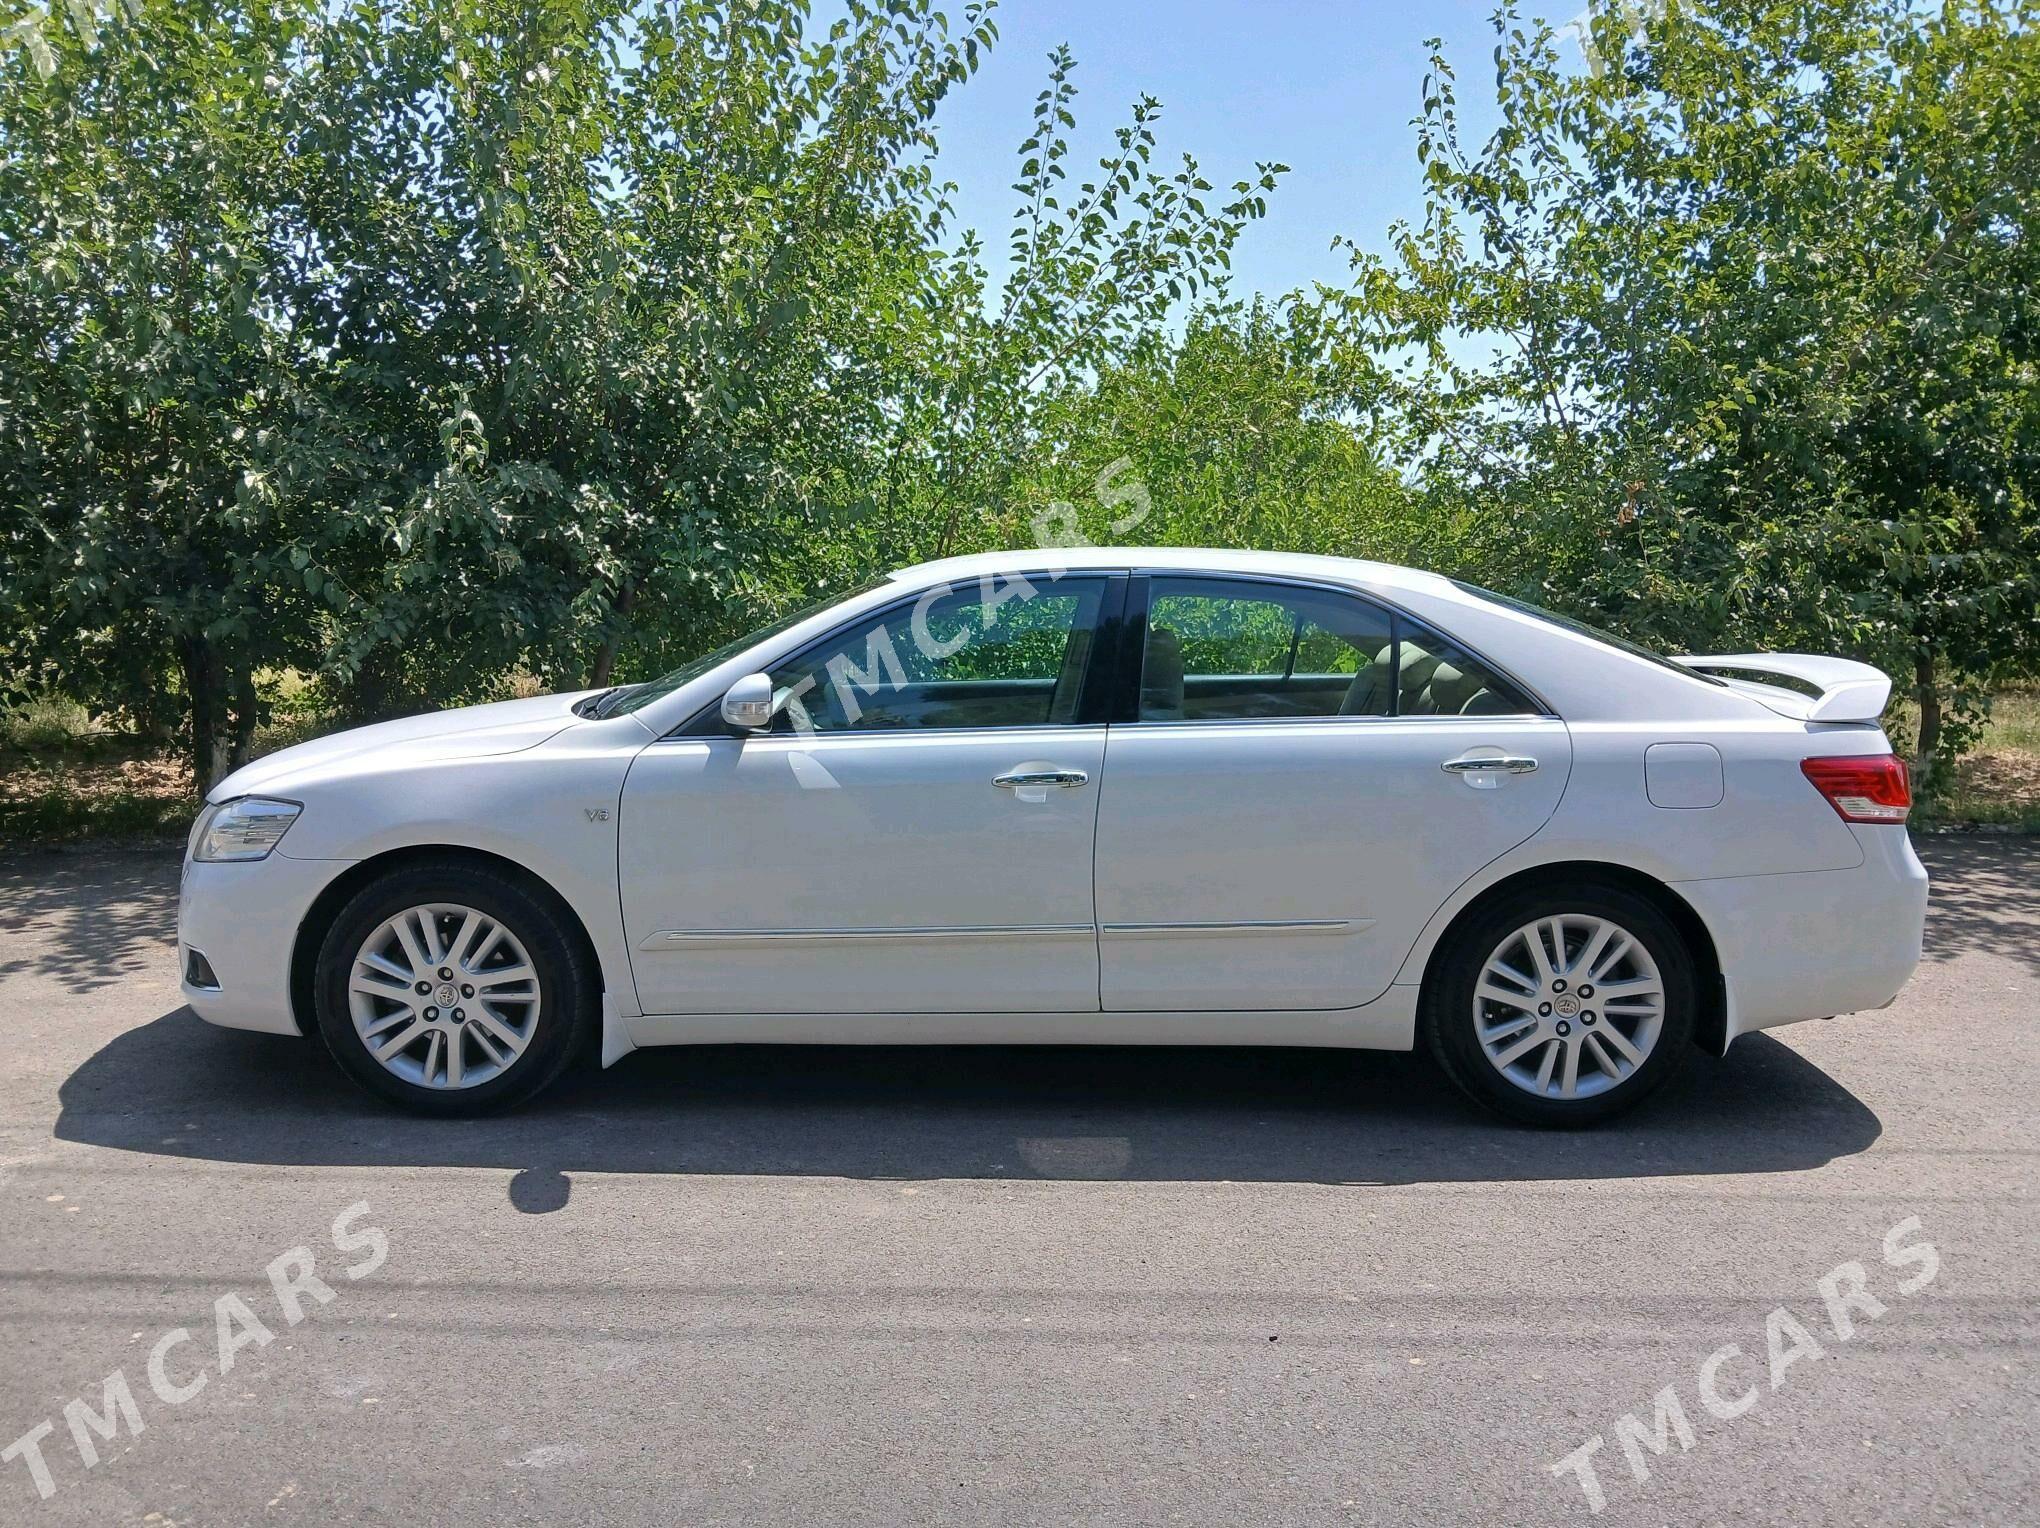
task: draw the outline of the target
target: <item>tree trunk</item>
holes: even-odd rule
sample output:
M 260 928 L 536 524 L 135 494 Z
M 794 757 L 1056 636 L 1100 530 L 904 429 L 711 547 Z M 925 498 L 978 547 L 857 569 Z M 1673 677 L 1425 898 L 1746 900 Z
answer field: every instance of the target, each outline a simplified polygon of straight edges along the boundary
M 613 631 L 598 649 L 587 678 L 587 688 L 600 689 L 609 687 L 613 682 L 612 677 L 621 639 L 622 631 Z M 614 615 L 619 621 L 628 616 L 634 603 L 634 587 L 627 582 L 619 592 L 613 606 Z
M 342 717 L 351 724 L 369 724 L 418 710 L 416 699 L 408 688 L 401 664 L 393 647 L 382 645 L 371 649 L 362 659 L 357 669 L 340 687 L 338 708 Z
M 1915 698 L 1918 710 L 1915 772 L 1923 781 L 1932 768 L 1941 732 L 1941 705 L 1935 681 L 1935 661 L 1931 650 L 1922 648 L 1916 657 L 1915 670 Z
M 229 766 L 237 769 L 248 762 L 259 717 L 259 701 L 251 669 L 244 664 L 237 669 L 232 679 L 233 712 Z
M 258 699 L 250 667 L 237 660 L 232 672 L 219 650 L 203 636 L 179 639 L 178 650 L 189 715 L 188 758 L 197 792 L 203 796 L 229 772 L 248 761 L 258 714 Z
M 179 638 L 177 646 L 188 712 L 187 756 L 197 793 L 203 796 L 222 774 L 226 751 L 226 723 L 223 686 L 218 659 L 210 643 L 202 636 Z

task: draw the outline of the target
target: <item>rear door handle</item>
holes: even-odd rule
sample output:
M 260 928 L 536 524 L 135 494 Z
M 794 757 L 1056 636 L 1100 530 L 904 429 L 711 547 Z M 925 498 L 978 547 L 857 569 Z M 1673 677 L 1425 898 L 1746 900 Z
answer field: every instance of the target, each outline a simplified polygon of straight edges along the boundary
M 994 787 L 1009 789 L 1036 787 L 1074 788 L 1086 785 L 1089 775 L 1083 770 L 1064 768 L 1021 768 L 993 777 Z
M 1446 771 L 1461 774 L 1484 772 L 1505 772 L 1511 774 L 1524 774 L 1533 772 L 1539 767 L 1537 759 L 1521 756 L 1502 756 L 1498 757 L 1463 757 L 1445 761 L 1441 767 Z

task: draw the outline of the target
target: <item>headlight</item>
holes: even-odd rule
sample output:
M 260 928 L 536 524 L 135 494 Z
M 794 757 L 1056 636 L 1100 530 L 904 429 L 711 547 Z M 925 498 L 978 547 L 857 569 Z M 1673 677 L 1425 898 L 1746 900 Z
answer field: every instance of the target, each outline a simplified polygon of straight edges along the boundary
M 255 797 L 235 799 L 208 809 L 196 829 L 192 859 L 200 862 L 251 861 L 266 858 L 302 810 L 298 803 Z

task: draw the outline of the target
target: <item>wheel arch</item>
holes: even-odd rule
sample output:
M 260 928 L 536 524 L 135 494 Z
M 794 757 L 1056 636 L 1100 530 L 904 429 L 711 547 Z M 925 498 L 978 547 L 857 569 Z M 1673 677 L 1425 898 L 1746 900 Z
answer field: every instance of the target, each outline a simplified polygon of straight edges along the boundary
M 1444 952 L 1457 930 L 1496 899 L 1523 889 L 1557 881 L 1589 883 L 1612 887 L 1643 898 L 1657 908 L 1677 929 L 1691 951 L 1699 977 L 1700 1011 L 1696 1016 L 1693 1041 L 1710 1055 L 1721 1055 L 1726 1045 L 1726 991 L 1718 953 L 1710 930 L 1692 905 L 1666 882 L 1633 867 L 1597 860 L 1565 860 L 1538 864 L 1514 871 L 1482 889 L 1455 911 L 1433 937 L 1424 958 L 1421 981 L 1426 991 L 1436 975 Z
M 298 924 L 290 959 L 289 990 L 293 1017 L 302 1035 L 315 1035 L 314 994 L 315 968 L 320 943 L 342 908 L 361 888 L 390 871 L 421 864 L 471 864 L 511 880 L 551 908 L 588 963 L 586 967 L 601 979 L 604 969 L 594 940 L 576 908 L 547 881 L 525 866 L 501 854 L 457 844 L 415 844 L 387 850 L 349 865 L 320 891 Z

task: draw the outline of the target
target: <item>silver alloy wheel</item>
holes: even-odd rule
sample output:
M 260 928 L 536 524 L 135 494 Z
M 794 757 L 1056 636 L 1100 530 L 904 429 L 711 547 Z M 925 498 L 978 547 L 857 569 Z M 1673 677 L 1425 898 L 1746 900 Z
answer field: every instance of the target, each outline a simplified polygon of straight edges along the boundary
M 439 903 L 411 907 L 380 924 L 361 944 L 349 976 L 348 997 L 353 1026 L 370 1056 L 386 1070 L 412 1084 L 435 1089 L 473 1088 L 502 1074 L 524 1053 L 536 1032 L 541 1004 L 537 972 L 525 947 L 505 925 L 485 913 L 459 904 Z
M 1558 914 L 1525 925 L 1503 939 L 1482 968 L 1473 999 L 1474 1030 L 1489 1061 L 1512 1084 L 1535 1096 L 1565 1100 L 1592 1097 L 1618 1085 L 1642 1067 L 1656 1045 L 1664 1024 L 1665 990 L 1659 969 L 1642 941 L 1613 921 L 1587 914 Z

